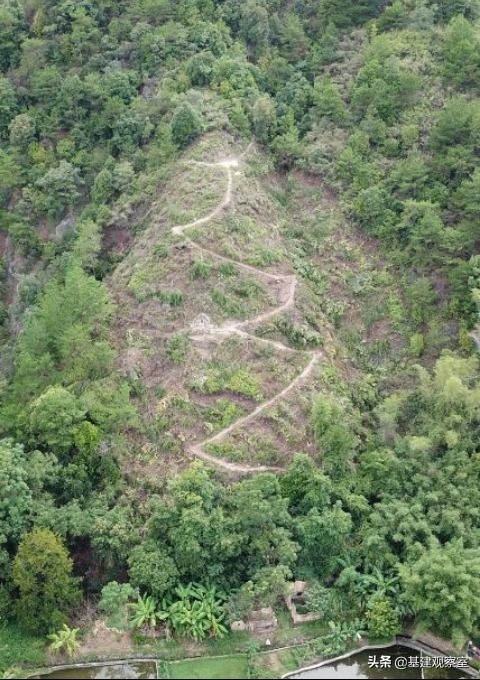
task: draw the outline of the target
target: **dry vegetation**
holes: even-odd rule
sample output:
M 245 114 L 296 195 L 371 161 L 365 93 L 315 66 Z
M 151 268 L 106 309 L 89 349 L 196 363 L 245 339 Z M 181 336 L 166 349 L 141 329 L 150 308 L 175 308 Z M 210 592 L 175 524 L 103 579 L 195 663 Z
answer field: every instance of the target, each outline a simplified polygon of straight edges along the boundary
M 110 277 L 110 286 L 120 308 L 114 334 L 121 370 L 131 382 L 145 427 L 131 441 L 139 456 L 129 455 L 128 467 L 150 471 L 187 462 L 190 444 L 206 441 L 205 451 L 228 462 L 284 467 L 298 450 L 316 455 L 309 418 L 313 393 L 336 391 L 342 379 L 354 384 L 361 375 L 347 348 L 352 339 L 368 345 L 370 354 L 360 361 L 389 364 L 392 350 L 398 351 L 404 345 L 399 330 L 391 327 L 392 305 L 400 304 L 392 275 L 381 262 L 373 242 L 360 236 L 343 216 L 335 191 L 317 178 L 299 170 L 288 177 L 273 173 L 270 165 L 258 150 L 250 146 L 233 174 L 232 202 L 205 224 L 189 227 L 188 236 L 172 234 L 172 228 L 208 215 L 221 202 L 227 186 L 223 167 L 191 164 L 191 160 L 214 162 L 243 155 L 242 151 L 227 134 L 207 134 L 166 171 L 165 180 L 131 247 Z M 325 355 L 306 380 L 263 410 L 262 405 L 293 383 L 321 347 Z M 262 323 L 247 323 L 244 334 L 211 334 L 209 329 L 251 319 L 270 311 L 272 315 Z M 286 312 L 275 314 L 276 307 L 284 301 L 287 276 L 297 276 L 294 304 Z M 232 425 L 230 433 L 211 444 L 206 440 Z M 235 422 L 256 410 L 260 412 L 244 424 Z M 336 380 L 325 379 L 324 373 L 332 375 L 339 370 Z

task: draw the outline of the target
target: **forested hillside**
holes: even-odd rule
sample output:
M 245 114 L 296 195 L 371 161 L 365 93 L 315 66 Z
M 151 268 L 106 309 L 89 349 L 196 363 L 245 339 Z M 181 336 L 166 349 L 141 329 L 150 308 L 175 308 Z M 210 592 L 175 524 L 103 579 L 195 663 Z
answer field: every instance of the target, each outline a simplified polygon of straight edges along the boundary
M 462 647 L 468 638 L 480 642 L 480 394 L 478 352 L 480 341 L 480 3 L 475 0 L 0 0 L 0 670 L 24 661 L 38 662 L 47 634 L 62 648 L 76 650 L 75 625 L 88 634 L 87 611 L 121 630 L 155 628 L 164 620 L 175 637 L 199 639 L 229 636 L 229 624 L 264 605 L 281 608 L 288 581 L 307 578 L 313 592 L 307 606 L 343 633 L 328 642 L 332 654 L 358 629 L 376 639 L 389 639 L 405 626 L 431 631 Z

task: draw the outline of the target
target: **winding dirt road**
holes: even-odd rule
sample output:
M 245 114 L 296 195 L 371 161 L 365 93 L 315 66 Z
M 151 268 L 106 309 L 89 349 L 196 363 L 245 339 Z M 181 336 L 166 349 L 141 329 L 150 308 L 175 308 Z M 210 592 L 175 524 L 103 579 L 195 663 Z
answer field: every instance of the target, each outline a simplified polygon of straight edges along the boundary
M 188 447 L 188 452 L 208 463 L 231 472 L 245 474 L 269 471 L 279 471 L 283 468 L 272 466 L 253 466 L 234 463 L 207 453 L 203 447 L 213 443 L 220 443 L 237 428 L 252 421 L 265 410 L 272 406 L 308 378 L 316 365 L 323 357 L 323 352 L 296 350 L 282 343 L 254 335 L 246 330 L 266 321 L 294 307 L 297 282 L 296 276 L 272 274 L 224 256 L 209 249 L 204 248 L 188 237 L 184 237 L 190 247 L 221 261 L 230 263 L 239 268 L 265 280 L 272 280 L 278 285 L 279 295 L 279 304 L 273 309 L 246 320 L 238 322 L 228 322 L 219 326 L 211 326 L 206 333 L 193 335 L 191 339 L 198 340 L 208 337 L 234 334 L 266 344 L 280 351 L 301 353 L 310 359 L 300 374 L 281 391 L 269 399 L 261 403 L 251 412 L 235 421 L 230 425 L 213 436 Z M 227 184 L 224 196 L 212 212 L 191 222 L 173 227 L 172 234 L 182 236 L 186 230 L 207 224 L 221 214 L 231 204 L 233 189 L 233 169 L 239 170 L 241 159 L 251 149 L 250 144 L 244 153 L 238 158 L 225 159 L 214 163 L 199 161 L 189 161 L 193 164 L 213 168 L 223 168 L 226 174 Z

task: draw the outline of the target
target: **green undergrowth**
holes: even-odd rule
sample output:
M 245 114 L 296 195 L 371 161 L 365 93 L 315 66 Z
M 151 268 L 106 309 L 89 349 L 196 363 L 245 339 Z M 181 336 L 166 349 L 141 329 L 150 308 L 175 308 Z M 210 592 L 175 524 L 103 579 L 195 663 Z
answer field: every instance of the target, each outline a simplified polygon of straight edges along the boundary
M 45 642 L 44 638 L 34 636 L 26 633 L 13 625 L 0 625 L 0 674 L 20 664 L 39 667 L 45 664 L 46 660 Z

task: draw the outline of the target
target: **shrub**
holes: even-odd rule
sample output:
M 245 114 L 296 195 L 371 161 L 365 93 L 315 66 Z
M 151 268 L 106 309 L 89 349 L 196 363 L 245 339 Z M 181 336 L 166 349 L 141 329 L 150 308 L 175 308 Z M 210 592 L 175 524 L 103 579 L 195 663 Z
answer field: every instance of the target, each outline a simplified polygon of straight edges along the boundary
M 168 250 L 166 246 L 163 244 L 157 244 L 154 248 L 153 252 L 156 258 L 162 259 L 166 258 L 168 254 Z
M 184 297 L 181 291 L 174 290 L 172 291 L 161 291 L 158 296 L 161 302 L 167 304 L 172 307 L 178 307 L 182 305 L 184 300 Z
M 8 232 L 14 245 L 24 257 L 31 255 L 34 256 L 38 256 L 41 252 L 41 241 L 32 226 L 22 222 L 14 222 L 8 227 Z
M 33 632 L 43 633 L 57 629 L 65 623 L 66 611 L 79 600 L 80 595 L 76 581 L 72 575 L 73 563 L 60 539 L 48 529 L 36 529 L 25 535 L 20 543 L 13 567 L 13 584 L 18 589 L 19 595 L 16 605 L 16 612 L 19 621 L 24 628 Z
M 317 581 L 313 583 L 309 584 L 305 592 L 305 603 L 308 611 L 317 613 L 324 617 L 330 613 L 332 602 L 332 594 L 330 590 Z
M 419 357 L 423 354 L 424 348 L 424 336 L 420 333 L 414 333 L 410 338 L 410 350 L 413 356 Z
M 166 350 L 167 355 L 172 362 L 176 364 L 179 364 L 185 361 L 190 343 L 188 336 L 183 333 L 179 332 L 175 334 L 168 340 Z
M 172 136 L 175 143 L 181 148 L 186 146 L 203 131 L 203 123 L 201 118 L 195 109 L 190 104 L 186 103 L 177 108 L 174 113 L 171 124 Z
M 203 260 L 197 260 L 192 264 L 191 271 L 191 279 L 206 279 L 210 274 L 212 268 L 211 264 Z
M 107 614 L 107 624 L 111 627 L 121 630 L 126 629 L 128 622 L 128 606 L 134 599 L 138 597 L 138 590 L 134 588 L 128 583 L 120 584 L 116 581 L 112 581 L 103 587 L 101 597 L 99 604 L 99 608 Z
M 259 401 L 262 399 L 261 385 L 259 379 L 253 376 L 245 369 L 240 369 L 232 375 L 226 384 L 226 388 L 237 394 L 243 395 Z
M 399 615 L 392 602 L 389 598 L 374 596 L 367 606 L 367 611 L 366 615 L 369 637 L 381 640 L 386 639 L 390 639 L 397 635 L 401 630 Z

